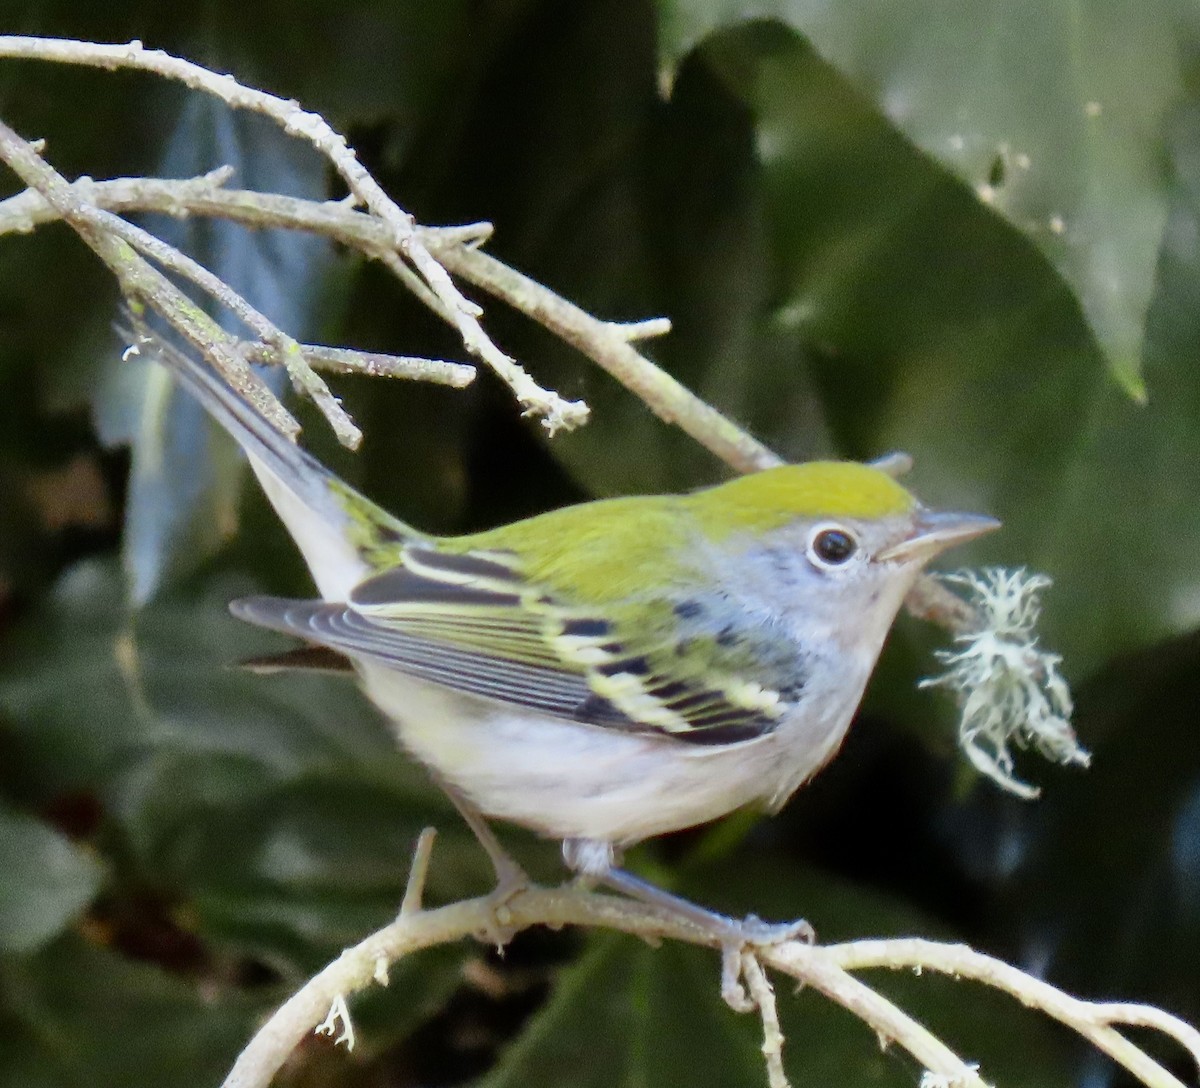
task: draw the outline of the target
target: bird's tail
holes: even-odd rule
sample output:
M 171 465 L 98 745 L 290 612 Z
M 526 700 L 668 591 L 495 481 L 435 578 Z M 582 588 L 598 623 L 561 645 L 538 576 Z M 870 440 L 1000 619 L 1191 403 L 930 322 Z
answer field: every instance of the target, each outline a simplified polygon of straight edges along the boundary
M 162 338 L 132 316 L 118 329 L 130 339 L 139 354 L 148 355 L 167 367 L 180 383 L 235 440 L 244 451 L 267 496 L 298 545 L 322 596 L 328 600 L 344 600 L 352 587 L 386 559 L 386 553 L 422 536 L 349 486 L 273 426 L 205 362 Z

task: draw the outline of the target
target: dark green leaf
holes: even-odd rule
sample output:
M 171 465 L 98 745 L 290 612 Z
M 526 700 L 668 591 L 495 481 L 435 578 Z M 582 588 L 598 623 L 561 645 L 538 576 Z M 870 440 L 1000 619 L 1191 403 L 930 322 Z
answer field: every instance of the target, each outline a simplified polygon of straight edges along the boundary
M 0 701 L 13 720 L 19 752 L 38 765 L 43 795 L 81 786 L 99 786 L 140 759 L 144 750 L 177 747 L 252 759 L 278 778 L 318 767 L 397 757 L 388 733 L 350 682 L 310 677 L 261 678 L 237 668 L 239 661 L 280 643 L 228 615 L 227 602 L 252 588 L 244 579 L 218 578 L 200 592 L 181 591 L 135 613 L 124 599 L 119 571 L 113 563 L 83 563 L 67 572 L 44 607 L 12 642 L 0 678 Z
M 7 1088 L 31 1083 L 41 1088 L 162 1088 L 167 1085 L 216 1085 L 250 1034 L 257 1010 L 250 1003 L 235 999 L 213 1000 L 197 982 L 169 975 L 153 966 L 128 962 L 112 952 L 73 939 L 56 942 L 33 959 L 0 963 L 0 987 L 6 996 L 7 1014 L 0 1020 L 5 1030 L 5 1061 L 0 1062 L 0 1084 Z M 32 1082 L 20 1079 L 32 1072 Z
M 761 320 L 773 327 L 779 352 L 758 357 L 743 379 L 768 393 L 788 375 L 813 374 L 837 451 L 865 457 L 900 448 L 916 456 L 912 487 L 930 504 L 988 511 L 1002 517 L 1006 529 L 953 561 L 999 560 L 1048 572 L 1058 584 L 1046 597 L 1046 637 L 1077 677 L 1118 649 L 1182 630 L 1200 621 L 1192 592 L 1200 570 L 1191 542 L 1200 531 L 1200 483 L 1172 466 L 1200 458 L 1195 416 L 1200 390 L 1194 363 L 1195 330 L 1186 323 L 1197 254 L 1178 252 L 1196 221 L 1181 181 L 1176 199 L 1177 237 L 1149 327 L 1147 366 L 1152 388 L 1149 408 L 1136 408 L 1104 375 L 1082 316 L 1063 285 L 1030 246 L 889 127 L 837 73 L 792 34 L 760 26 L 718 36 L 681 68 L 675 96 L 688 101 L 711 69 L 754 108 L 770 236 L 776 248 L 779 297 Z M 1181 178 L 1190 177 L 1191 129 L 1180 125 L 1177 143 Z
M 700 1084 L 718 1086 L 756 1083 L 763 1075 L 753 1039 L 720 1000 L 715 959 L 672 945 L 655 951 L 630 938 L 611 935 L 598 939 L 581 961 L 561 974 L 551 1000 L 491 1074 L 482 1083 L 482 1088 L 504 1088 L 534 1084 L 547 1088 L 570 1085 L 591 1088 Z
M 0 952 L 28 953 L 58 934 L 80 914 L 97 892 L 104 871 L 97 860 L 40 821 L 0 809 Z
M 1070 284 L 1116 375 L 1131 392 L 1141 396 L 1140 364 L 1145 319 L 1153 293 L 1159 248 L 1167 210 L 1167 191 L 1161 163 L 1166 120 L 1184 90 L 1182 53 L 1195 44 L 1166 1 L 1137 11 L 1112 1 L 1079 9 L 1067 4 L 983 2 L 946 7 L 925 1 L 881 8 L 863 4 L 713 3 L 703 0 L 669 0 L 662 4 L 664 53 L 674 62 L 712 31 L 755 18 L 774 18 L 802 34 L 908 138 L 958 176 L 983 202 L 1027 236 Z M 769 123 L 760 128 L 765 153 L 782 134 Z

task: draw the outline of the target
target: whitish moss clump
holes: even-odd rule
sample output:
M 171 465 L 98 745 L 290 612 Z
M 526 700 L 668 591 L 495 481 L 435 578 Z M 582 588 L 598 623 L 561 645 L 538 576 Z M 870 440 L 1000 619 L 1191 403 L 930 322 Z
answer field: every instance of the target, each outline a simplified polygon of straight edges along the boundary
M 1033 748 L 1056 763 L 1088 765 L 1091 755 L 1080 746 L 1070 723 L 1073 705 L 1068 686 L 1058 670 L 1062 658 L 1039 648 L 1035 630 L 1040 611 L 1039 594 L 1052 583 L 1048 577 L 1020 570 L 990 569 L 944 576 L 947 582 L 965 589 L 970 602 L 982 618 L 979 629 L 956 638 L 957 649 L 938 652 L 937 657 L 946 667 L 944 674 L 922 681 L 922 687 L 944 687 L 954 692 L 960 705 L 959 744 L 974 766 L 1005 789 L 1029 800 L 1039 795 L 1039 790 L 1013 777 L 1014 763 L 1010 747 Z

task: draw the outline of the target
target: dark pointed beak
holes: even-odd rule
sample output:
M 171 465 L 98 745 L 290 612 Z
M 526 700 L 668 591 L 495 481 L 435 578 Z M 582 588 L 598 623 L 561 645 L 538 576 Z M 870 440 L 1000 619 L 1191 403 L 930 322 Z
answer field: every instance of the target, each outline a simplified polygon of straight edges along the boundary
M 963 513 L 922 510 L 916 516 L 911 533 L 904 539 L 876 554 L 877 561 L 896 562 L 926 561 L 947 548 L 961 544 L 1001 527 L 1000 521 L 989 516 Z

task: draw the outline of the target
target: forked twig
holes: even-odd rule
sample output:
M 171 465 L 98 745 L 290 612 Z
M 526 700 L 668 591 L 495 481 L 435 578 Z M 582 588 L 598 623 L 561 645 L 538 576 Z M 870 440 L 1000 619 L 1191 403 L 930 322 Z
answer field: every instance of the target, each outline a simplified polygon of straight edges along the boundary
M 145 49 L 139 40 L 116 46 L 69 40 L 7 35 L 0 37 L 0 57 L 35 59 L 111 69 L 131 69 L 151 72 L 220 99 L 233 108 L 253 111 L 276 121 L 287 133 L 307 141 L 332 164 L 357 202 L 366 208 L 387 231 L 386 250 L 400 253 L 416 269 L 458 331 L 467 350 L 491 367 L 508 383 L 527 413 L 537 414 L 550 432 L 583 424 L 589 412 L 583 402 L 569 401 L 535 383 L 529 375 L 491 341 L 479 322 L 480 308 L 465 298 L 451 280 L 449 273 L 430 253 L 411 216 L 396 205 L 358 160 L 353 148 L 318 114 L 302 109 L 298 103 L 243 86 L 230 75 L 217 73 L 160 50 Z M 312 379 L 303 377 L 306 390 Z

